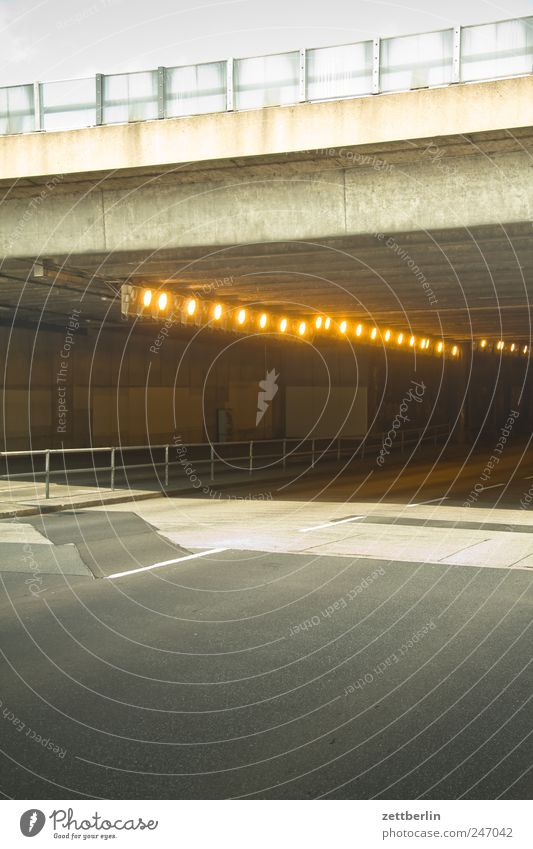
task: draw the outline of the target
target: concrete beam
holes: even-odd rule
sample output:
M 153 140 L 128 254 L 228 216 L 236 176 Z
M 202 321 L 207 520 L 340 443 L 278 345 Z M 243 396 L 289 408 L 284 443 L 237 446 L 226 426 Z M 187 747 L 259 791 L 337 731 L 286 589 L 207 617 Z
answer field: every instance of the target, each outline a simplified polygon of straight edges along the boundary
M 303 103 L 288 107 L 275 107 L 239 112 L 231 112 L 119 125 L 111 125 L 71 131 L 8 136 L 0 138 L 0 179 L 16 179 L 34 176 L 143 168 L 220 159 L 266 156 L 322 148 L 392 142 L 415 137 L 421 139 L 533 126 L 533 76 L 510 79 L 318 103 Z
M 152 251 L 204 245 L 217 246 L 264 242 L 314 240 L 360 234 L 391 233 L 529 222 L 533 221 L 533 171 L 528 151 L 501 154 L 446 158 L 446 163 L 428 160 L 377 170 L 371 167 L 316 171 L 304 176 L 282 171 L 269 179 L 254 179 L 235 167 L 232 181 L 183 184 L 162 177 L 156 184 L 152 180 L 132 190 L 107 190 L 103 181 L 90 191 L 70 194 L 44 190 L 44 197 L 40 203 L 23 199 L 5 200 L 0 206 L 0 252 L 6 256 L 63 255 L 133 251 Z

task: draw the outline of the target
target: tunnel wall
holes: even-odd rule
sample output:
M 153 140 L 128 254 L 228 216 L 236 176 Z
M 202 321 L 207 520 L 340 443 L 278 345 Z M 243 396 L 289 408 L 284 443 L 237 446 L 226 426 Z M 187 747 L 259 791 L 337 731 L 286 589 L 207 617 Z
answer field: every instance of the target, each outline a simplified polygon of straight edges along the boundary
M 168 337 L 158 349 L 154 344 L 158 327 L 102 331 L 77 327 L 67 337 L 63 331 L 17 327 L 15 332 L 0 327 L 0 355 L 5 366 L 1 440 L 4 450 L 97 445 L 168 443 L 178 437 L 184 442 L 219 441 L 218 410 L 229 410 L 228 441 L 277 438 L 285 436 L 285 388 L 299 386 L 366 387 L 366 358 L 348 358 L 337 345 L 319 356 L 309 344 L 289 341 L 283 344 L 245 337 L 205 333 L 200 338 Z M 256 425 L 259 384 L 274 369 L 278 388 L 260 423 Z
M 64 330 L 0 327 L 0 356 L 5 368 L 0 438 L 3 450 L 96 445 L 166 444 L 178 437 L 184 442 L 219 441 L 219 410 L 227 410 L 227 441 L 279 438 L 286 436 L 286 396 L 296 387 L 346 388 L 353 390 L 359 404 L 366 398 L 367 429 L 377 432 L 387 431 L 404 403 L 402 429 L 449 423 L 457 440 L 471 441 L 478 436 L 489 438 L 499 430 L 512 408 L 521 410 L 514 432 L 529 435 L 533 418 L 532 389 L 527 359 L 501 358 L 491 355 L 453 361 L 419 355 L 415 361 L 409 353 L 391 352 L 385 359 L 382 350 L 363 346 L 356 351 L 343 343 L 314 344 L 203 332 L 199 337 L 170 336 L 153 352 L 157 327 L 126 327 L 101 332 L 79 326 L 66 335 Z M 259 385 L 273 369 L 278 388 L 260 422 L 256 425 Z M 346 411 L 338 409 L 339 430 Z

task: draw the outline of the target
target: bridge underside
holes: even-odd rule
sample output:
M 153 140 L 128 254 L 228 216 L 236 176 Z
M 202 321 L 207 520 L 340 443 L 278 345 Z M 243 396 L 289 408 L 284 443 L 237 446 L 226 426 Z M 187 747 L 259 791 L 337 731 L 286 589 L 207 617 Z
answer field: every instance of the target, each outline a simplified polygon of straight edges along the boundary
M 460 340 L 487 337 L 529 343 L 533 281 L 533 187 L 530 152 L 533 148 L 532 127 L 241 158 L 137 169 L 61 175 L 55 182 L 49 176 L 0 181 L 0 246 L 6 256 L 0 268 L 0 321 L 23 320 L 60 324 L 83 292 L 84 321 L 120 323 L 119 285 L 126 282 L 167 288 L 183 294 L 195 291 L 237 302 L 253 302 L 294 315 L 317 310 L 348 319 L 368 320 Z

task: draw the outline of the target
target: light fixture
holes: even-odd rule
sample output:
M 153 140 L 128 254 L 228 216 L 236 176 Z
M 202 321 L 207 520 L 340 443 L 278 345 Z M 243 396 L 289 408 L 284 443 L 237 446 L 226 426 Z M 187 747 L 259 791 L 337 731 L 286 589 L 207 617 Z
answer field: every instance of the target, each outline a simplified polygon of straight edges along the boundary
M 526 354 L 528 350 L 528 346 L 526 344 L 523 348 L 523 353 Z
M 481 348 L 485 348 L 487 344 L 487 340 L 486 339 L 482 339 L 480 344 L 481 346 Z
M 513 352 L 514 352 L 516 348 L 516 346 L 513 342 L 510 349 L 512 353 Z
M 499 350 L 503 350 L 504 347 L 504 343 L 501 339 L 497 344 L 497 349 Z
M 142 315 L 141 309 L 152 307 L 152 311 L 143 315 L 153 315 L 154 309 L 162 313 L 168 310 L 170 304 L 176 303 L 185 317 L 192 317 L 197 315 L 202 318 L 210 316 L 212 321 L 220 322 L 218 326 L 222 328 L 229 327 L 226 321 L 219 320 L 231 316 L 233 321 L 244 330 L 244 324 L 250 329 L 254 326 L 264 330 L 277 328 L 278 332 L 294 334 L 304 337 L 312 338 L 312 331 L 325 331 L 331 328 L 340 334 L 358 337 L 366 344 L 377 339 L 389 343 L 427 350 L 431 348 L 431 352 L 456 357 L 462 354 L 459 346 L 441 340 L 427 337 L 422 338 L 397 330 L 362 322 L 356 323 L 351 320 L 332 318 L 322 313 L 316 313 L 310 317 L 290 319 L 283 317 L 213 301 L 205 303 L 205 307 L 197 298 L 180 295 L 172 296 L 169 292 L 136 286 L 133 298 L 134 304 L 133 312 L 138 316 Z M 522 343 L 508 342 L 483 338 L 473 341 L 473 347 L 504 352 L 528 354 L 530 348 Z

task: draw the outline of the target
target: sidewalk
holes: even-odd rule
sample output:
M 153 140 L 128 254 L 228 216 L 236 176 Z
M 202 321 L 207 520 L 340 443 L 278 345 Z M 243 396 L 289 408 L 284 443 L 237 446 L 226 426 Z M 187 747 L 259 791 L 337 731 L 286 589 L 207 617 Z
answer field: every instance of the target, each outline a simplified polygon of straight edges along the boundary
M 350 473 L 364 473 L 377 466 L 375 456 L 368 455 L 363 459 L 349 460 L 345 457 L 340 463 L 333 459 L 325 459 L 317 463 L 313 470 L 308 463 L 290 463 L 284 471 L 280 464 L 269 470 L 254 470 L 252 475 L 246 470 L 235 472 L 217 472 L 214 481 L 210 481 L 207 467 L 199 467 L 196 483 L 192 484 L 182 469 L 172 468 L 168 486 L 164 485 L 163 477 L 151 471 L 117 475 L 117 480 L 114 490 L 109 487 L 109 475 L 101 475 L 102 485 L 81 474 L 71 476 L 76 483 L 50 483 L 50 497 L 46 500 L 44 482 L 34 483 L 28 474 L 28 480 L 0 481 L 0 519 L 55 512 L 67 509 L 93 507 L 185 494 L 215 498 L 227 488 L 250 486 L 251 493 L 248 498 L 255 500 L 268 500 L 270 494 L 266 492 L 257 492 L 259 485 L 285 482 L 291 477 L 318 474 L 341 469 L 350 461 Z M 389 466 L 400 466 L 409 459 L 407 452 L 403 455 L 399 452 L 389 457 Z M 425 462 L 436 456 L 434 448 L 429 447 L 417 453 L 417 461 Z M 444 459 L 450 459 L 463 450 L 458 446 L 448 446 Z
M 219 473 L 212 482 L 207 472 L 206 478 L 199 476 L 194 486 L 181 470 L 182 477 L 170 477 L 168 486 L 164 485 L 162 477 L 158 479 L 154 473 L 132 476 L 126 482 L 119 479 L 113 490 L 107 485 L 96 486 L 95 481 L 75 484 L 50 483 L 50 497 L 46 500 L 44 483 L 37 483 L 21 481 L 3 481 L 0 490 L 0 519 L 54 512 L 66 509 L 99 506 L 186 494 L 207 498 L 217 498 L 227 488 L 250 486 L 250 499 L 265 500 L 271 497 L 269 492 L 258 493 L 261 483 L 285 482 L 291 477 L 342 468 L 336 461 L 322 461 L 312 471 L 309 464 L 290 464 L 284 472 L 280 465 L 270 470 L 255 470 L 252 475 L 247 471 Z M 354 468 L 364 470 L 369 464 L 369 459 L 362 461 L 354 461 Z M 80 480 L 82 475 L 73 476 Z

